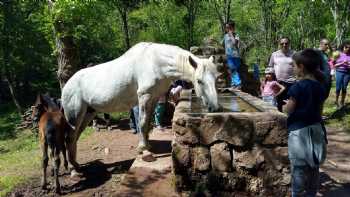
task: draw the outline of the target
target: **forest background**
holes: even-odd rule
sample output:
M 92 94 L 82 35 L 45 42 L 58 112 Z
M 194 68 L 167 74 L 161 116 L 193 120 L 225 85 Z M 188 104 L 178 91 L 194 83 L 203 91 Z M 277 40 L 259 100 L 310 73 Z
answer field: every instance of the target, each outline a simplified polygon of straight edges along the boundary
M 167 0 L 25 0 L 0 0 L 0 149 L 0 196 L 4 196 L 14 188 L 36 174 L 40 165 L 40 152 L 36 133 L 28 129 L 22 130 L 15 128 L 21 121 L 21 114 L 33 104 L 37 94 L 48 92 L 55 97 L 60 97 L 60 88 L 70 75 L 82 68 L 101 63 L 117 58 L 133 45 L 142 41 L 165 43 L 179 46 L 185 49 L 201 45 L 204 38 L 212 38 L 220 43 L 223 37 L 223 28 L 226 21 L 233 19 L 236 23 L 236 29 L 241 41 L 241 54 L 244 61 L 249 67 L 258 60 L 261 70 L 265 68 L 270 54 L 278 48 L 278 40 L 283 36 L 290 37 L 292 49 L 299 50 L 308 47 L 318 47 L 320 38 L 328 38 L 336 47 L 350 36 L 350 0 Z M 325 104 L 324 113 L 331 118 L 326 122 L 328 127 L 337 128 L 343 131 L 350 132 L 350 110 L 349 105 L 343 110 L 337 111 L 334 104 L 334 90 Z M 115 118 L 126 117 L 127 113 L 111 114 Z M 93 129 L 83 132 L 83 137 L 92 133 Z
M 68 68 L 73 72 L 90 64 L 96 64 L 108 61 L 118 57 L 134 44 L 145 41 L 173 44 L 189 50 L 190 46 L 201 45 L 203 38 L 212 38 L 220 42 L 223 36 L 223 25 L 228 20 L 233 20 L 237 23 L 236 28 L 242 42 L 242 56 L 246 63 L 250 65 L 260 59 L 259 63 L 263 69 L 271 53 L 278 48 L 278 39 L 282 36 L 288 36 L 291 40 L 291 46 L 295 51 L 308 47 L 317 47 L 320 38 L 329 38 L 337 47 L 344 39 L 349 38 L 350 0 L 197 0 L 56 0 L 0 0 L 0 39 L 1 43 L 0 54 L 0 104 L 14 103 L 17 110 L 21 112 L 32 103 L 38 92 L 49 92 L 55 96 L 60 96 L 60 84 L 58 79 L 64 78 L 62 68 Z

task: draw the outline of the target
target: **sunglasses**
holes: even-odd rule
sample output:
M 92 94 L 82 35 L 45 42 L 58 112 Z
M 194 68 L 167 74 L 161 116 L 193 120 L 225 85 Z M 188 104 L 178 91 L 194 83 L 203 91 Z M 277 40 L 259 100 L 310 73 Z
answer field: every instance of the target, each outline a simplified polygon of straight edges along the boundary
M 343 47 L 349 49 L 350 47 L 350 46 L 345 46 Z
M 280 45 L 289 45 L 289 43 L 287 42 L 283 42 L 285 43 L 280 43 Z

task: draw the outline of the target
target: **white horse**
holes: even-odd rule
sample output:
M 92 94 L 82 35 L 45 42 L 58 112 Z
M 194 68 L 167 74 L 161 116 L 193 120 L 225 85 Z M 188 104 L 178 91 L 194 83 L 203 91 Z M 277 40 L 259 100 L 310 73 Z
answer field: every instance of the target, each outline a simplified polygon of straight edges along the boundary
M 196 95 L 202 98 L 204 104 L 208 106 L 209 111 L 215 111 L 219 109 L 216 89 L 215 84 L 217 72 L 212 57 L 208 59 L 200 59 L 189 52 L 176 46 L 152 43 L 139 43 L 132 47 L 124 54 L 118 58 L 109 62 L 83 69 L 74 74 L 67 82 L 62 91 L 62 104 L 65 116 L 75 131 L 69 135 L 68 152 L 70 163 L 77 169 L 76 155 L 77 141 L 81 133 L 95 116 L 97 112 L 115 112 L 128 111 L 134 106 L 138 104 L 140 111 L 139 115 L 140 125 L 139 143 L 138 148 L 142 150 L 148 147 L 148 134 L 150 130 L 150 122 L 158 97 L 165 94 L 173 81 L 179 79 L 190 81 L 194 84 Z

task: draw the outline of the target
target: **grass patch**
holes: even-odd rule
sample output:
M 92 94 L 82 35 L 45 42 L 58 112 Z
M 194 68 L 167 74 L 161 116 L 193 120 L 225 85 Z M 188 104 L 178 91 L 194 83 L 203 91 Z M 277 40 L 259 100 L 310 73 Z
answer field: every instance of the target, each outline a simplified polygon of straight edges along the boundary
M 38 143 L 37 136 L 29 130 L 25 130 L 17 133 L 16 138 L 4 140 L 0 140 L 0 146 L 3 151 L 0 154 L 0 196 L 5 196 L 9 192 L 17 185 L 24 182 L 36 173 L 38 172 L 37 170 L 40 165 L 40 152 Z
M 0 196 L 5 196 L 7 193 L 12 191 L 16 186 L 29 180 L 31 177 L 41 175 L 40 167 L 41 165 L 41 151 L 39 145 L 38 135 L 30 130 L 15 131 L 15 127 L 20 121 L 20 115 L 16 111 L 14 106 L 10 105 L 1 105 L 0 108 L 0 175 Z M 94 130 L 89 127 L 82 133 L 80 140 L 87 138 Z
M 87 127 L 81 134 L 80 139 L 79 137 L 79 141 L 85 139 L 92 134 L 95 130 L 91 127 Z
M 337 109 L 337 107 L 335 104 L 335 96 L 336 98 L 335 91 L 335 83 L 333 80 L 332 88 L 330 94 L 328 98 L 325 102 L 323 111 L 324 115 L 328 117 L 326 121 L 326 125 L 330 127 L 333 127 L 348 133 L 350 134 L 350 102 L 349 104 L 350 96 L 350 87 L 348 87 L 348 88 L 345 105 L 342 109 Z

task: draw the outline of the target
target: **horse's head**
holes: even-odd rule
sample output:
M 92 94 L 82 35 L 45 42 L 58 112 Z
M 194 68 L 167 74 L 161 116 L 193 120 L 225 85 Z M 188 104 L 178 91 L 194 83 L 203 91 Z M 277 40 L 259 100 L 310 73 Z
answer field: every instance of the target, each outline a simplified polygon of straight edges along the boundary
M 40 118 L 44 112 L 51 111 L 55 111 L 59 110 L 59 106 L 48 96 L 40 94 L 38 94 L 34 105 L 30 108 L 32 108 L 32 115 L 31 117 L 35 125 L 39 122 Z
M 219 111 L 220 107 L 218 103 L 218 98 L 216 88 L 216 83 L 215 85 L 217 75 L 218 75 L 215 64 L 213 62 L 213 56 L 208 59 L 202 59 L 195 61 L 190 55 L 189 60 L 189 61 L 191 65 L 194 69 L 195 70 L 193 82 L 196 93 L 199 98 L 200 96 L 202 100 L 204 105 L 208 107 L 208 111 L 211 112 Z

